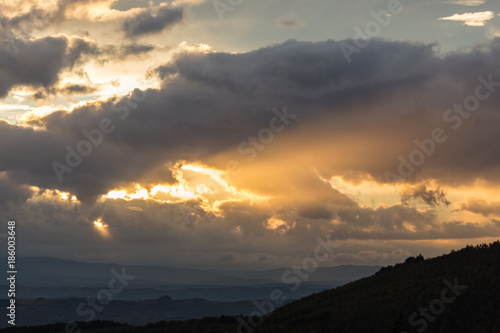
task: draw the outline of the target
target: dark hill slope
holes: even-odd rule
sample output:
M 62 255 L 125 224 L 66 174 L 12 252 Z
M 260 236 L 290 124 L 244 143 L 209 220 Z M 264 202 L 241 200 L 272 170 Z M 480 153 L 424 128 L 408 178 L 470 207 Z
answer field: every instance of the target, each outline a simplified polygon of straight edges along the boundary
M 405 330 L 411 332 L 482 332 L 500 332 L 500 241 L 489 245 L 469 246 L 459 251 L 425 261 L 421 258 L 408 258 L 404 264 L 384 268 L 373 276 L 359 280 L 341 287 L 309 296 L 278 309 L 255 331 L 262 332 L 312 333 L 317 332 L 400 332 Z M 467 289 L 451 291 L 446 280 L 451 284 L 466 285 Z M 433 308 L 425 314 L 425 308 Z

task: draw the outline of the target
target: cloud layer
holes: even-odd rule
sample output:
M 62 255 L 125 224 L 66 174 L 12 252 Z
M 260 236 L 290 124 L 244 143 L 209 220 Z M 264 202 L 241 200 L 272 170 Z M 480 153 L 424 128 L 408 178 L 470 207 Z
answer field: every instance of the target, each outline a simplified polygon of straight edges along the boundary
M 28 244 L 23 251 L 51 255 L 64 248 L 69 255 L 129 262 L 149 255 L 151 261 L 191 265 L 211 264 L 225 266 L 256 263 L 264 256 L 270 266 L 290 263 L 311 249 L 318 235 L 330 235 L 344 244 L 345 257 L 362 258 L 354 254 L 375 251 L 371 257 L 394 261 L 403 240 L 409 241 L 405 252 L 419 247 L 412 241 L 461 240 L 499 235 L 499 221 L 440 214 L 437 203 L 449 204 L 442 189 L 472 186 L 479 180 L 488 182 L 490 188 L 499 186 L 500 148 L 489 143 L 499 141 L 498 120 L 500 38 L 486 46 L 469 52 L 438 56 L 435 45 L 373 40 L 348 65 L 339 41 L 311 43 L 294 40 L 244 53 L 209 52 L 186 48 L 154 71 L 160 81 L 159 87 L 135 92 L 124 98 L 112 98 L 34 117 L 21 127 L 0 121 L 0 195 L 3 207 L 0 218 L 23 221 L 22 232 Z M 3 62 L 2 91 L 4 95 L 16 84 L 47 87 L 53 85 L 62 69 L 74 66 L 83 55 L 95 52 L 92 44 L 83 39 L 61 37 L 22 42 Z M 392 186 L 384 176 L 387 170 L 397 172 L 400 155 L 407 157 L 439 127 L 449 137 L 417 170 L 400 185 L 406 205 L 396 202 L 367 205 L 348 189 L 369 182 L 381 188 Z M 475 112 L 453 110 L 455 104 L 463 104 L 480 86 L 484 97 Z M 485 203 L 471 202 L 462 205 L 462 210 L 485 216 L 497 212 Z M 100 217 L 109 227 L 110 238 L 102 239 L 92 222 Z M 61 183 L 53 170 L 55 161 L 72 169 L 63 173 Z M 119 198 L 102 197 L 115 189 L 130 194 Z M 330 181 L 337 176 L 347 184 L 345 188 Z M 230 171 L 231 160 L 237 164 L 239 172 Z M 382 241 L 391 240 L 396 248 L 387 248 Z M 75 152 L 81 155 L 82 163 L 75 163 Z M 150 32 L 145 26 L 133 33 Z M 438 243 L 426 246 L 435 252 Z M 352 45 L 361 41 L 345 40 Z M 421 186 L 432 182 L 436 187 Z

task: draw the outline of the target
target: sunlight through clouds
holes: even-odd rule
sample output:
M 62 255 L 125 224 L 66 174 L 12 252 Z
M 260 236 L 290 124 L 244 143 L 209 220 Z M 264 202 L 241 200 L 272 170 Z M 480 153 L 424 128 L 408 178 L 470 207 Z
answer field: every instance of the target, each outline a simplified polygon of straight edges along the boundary
M 102 200 L 111 199 L 121 199 L 126 201 L 141 200 L 150 200 L 162 203 L 180 203 L 185 201 L 194 200 L 198 201 L 203 209 L 215 213 L 220 213 L 219 206 L 224 203 L 233 202 L 263 202 L 268 198 L 245 190 L 240 190 L 229 184 L 227 180 L 228 176 L 225 172 L 204 166 L 201 164 L 178 164 L 170 169 L 176 181 L 176 184 L 141 184 L 143 185 L 135 184 L 130 190 L 124 189 L 111 190 L 108 194 L 102 196 Z

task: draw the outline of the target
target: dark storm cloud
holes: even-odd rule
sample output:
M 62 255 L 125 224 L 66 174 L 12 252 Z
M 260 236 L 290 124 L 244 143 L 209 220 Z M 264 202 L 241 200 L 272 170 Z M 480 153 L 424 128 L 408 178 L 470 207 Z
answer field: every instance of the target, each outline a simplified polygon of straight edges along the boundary
M 374 41 L 360 56 L 355 64 L 348 66 L 338 43 L 333 41 L 314 43 L 291 40 L 284 43 L 250 52 L 239 54 L 218 53 L 204 54 L 191 53 L 179 56 L 174 64 L 181 76 L 192 82 L 198 82 L 222 90 L 228 90 L 236 95 L 270 97 L 276 99 L 283 98 L 289 101 L 306 99 L 311 106 L 311 98 L 319 99 L 317 103 L 338 102 L 359 96 L 363 93 L 369 96 L 403 85 L 414 86 L 422 83 L 431 78 L 434 69 L 440 60 L 435 56 L 431 45 L 418 45 L 395 42 Z
M 5 43 L 0 46 L 0 70 L 2 74 L 0 78 L 0 97 L 5 97 L 11 88 L 17 85 L 27 85 L 35 87 L 41 86 L 45 88 L 49 88 L 57 82 L 60 74 L 63 70 L 72 68 L 81 59 L 83 55 L 96 53 L 97 49 L 94 44 L 82 39 L 76 38 L 69 38 L 62 36 L 56 37 L 46 37 L 34 40 L 29 40 L 13 39 Z
M 131 18 L 126 19 L 123 23 L 123 30 L 129 38 L 150 34 L 159 33 L 181 21 L 184 15 L 184 8 L 174 8 L 163 6 L 156 8 L 149 8 L 143 11 Z

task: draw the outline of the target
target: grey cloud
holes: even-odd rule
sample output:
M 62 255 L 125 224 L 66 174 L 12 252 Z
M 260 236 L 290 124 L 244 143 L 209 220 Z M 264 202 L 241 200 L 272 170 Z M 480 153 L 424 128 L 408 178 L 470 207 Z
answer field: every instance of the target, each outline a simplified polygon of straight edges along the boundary
M 98 120 L 95 124 L 83 122 L 82 124 L 75 123 L 73 128 L 66 128 L 62 131 L 55 129 L 51 132 L 45 131 L 35 131 L 31 129 L 17 127 L 0 121 L 0 138 L 3 143 L 0 147 L 0 169 L 5 170 L 10 178 L 21 184 L 35 185 L 41 188 L 58 189 L 74 193 L 81 201 L 93 201 L 100 195 L 106 193 L 123 182 L 131 181 L 153 169 L 162 160 L 162 156 L 151 155 L 146 152 L 140 153 L 124 146 L 118 147 L 111 143 L 105 141 L 100 147 L 94 147 L 95 151 L 78 167 L 78 173 L 70 174 L 60 185 L 56 177 L 54 182 L 55 173 L 51 165 L 55 161 L 64 162 L 68 152 L 65 147 L 76 149 L 78 143 L 87 138 L 81 133 L 83 129 L 91 131 L 98 127 Z M 116 126 L 120 125 L 119 117 L 114 116 Z M 52 117 L 65 117 L 61 114 L 54 113 Z M 19 154 L 21 148 L 23 153 Z
M 120 51 L 120 56 L 124 58 L 130 56 L 137 56 L 145 54 L 154 50 L 155 50 L 155 46 L 151 45 L 135 44 L 130 44 L 126 45 L 122 45 L 119 49 Z
M 183 54 L 177 58 L 174 64 L 180 75 L 190 81 L 248 96 L 260 96 L 264 98 L 285 99 L 289 101 L 296 95 L 296 100 L 318 98 L 324 103 L 348 99 L 359 93 L 374 94 L 390 86 L 422 83 L 431 78 L 433 69 L 441 62 L 433 53 L 433 45 L 418 45 L 395 42 L 372 41 L 371 46 L 365 49 L 355 63 L 348 67 L 338 42 L 330 41 L 314 43 L 290 40 L 281 44 L 241 54 L 214 53 L 206 54 Z
M 461 209 L 485 216 L 489 216 L 492 215 L 496 216 L 500 216 L 500 202 L 492 202 L 490 203 L 483 200 L 474 199 L 470 199 L 461 205 Z
M 63 87 L 62 92 L 66 94 L 88 94 L 93 93 L 97 91 L 96 87 L 78 84 L 70 84 L 68 85 Z
M 402 193 L 401 196 L 402 203 L 406 205 L 413 200 L 419 200 L 430 206 L 436 206 L 442 204 L 448 207 L 451 203 L 446 199 L 446 195 L 444 191 L 438 188 L 434 190 L 428 189 L 426 185 L 423 184 L 417 187 L 409 189 Z
M 2 208 L 5 209 L 12 206 L 17 207 L 22 204 L 33 195 L 33 191 L 29 189 L 29 187 L 25 185 L 21 186 L 16 182 L 5 178 L 0 176 L 0 207 L 4 207 Z
M 160 66 L 151 70 L 148 74 L 149 77 L 156 76 L 163 80 L 167 78 L 172 75 L 173 75 L 177 72 L 176 69 L 173 68 L 169 66 Z
M 99 48 L 99 52 L 98 61 L 103 63 L 108 62 L 119 60 L 123 60 L 128 59 L 132 57 L 140 58 L 157 49 L 157 47 L 153 45 L 135 43 L 127 44 L 112 45 L 114 44 L 100 45 Z
M 123 29 L 127 36 L 131 38 L 143 35 L 158 33 L 162 32 L 163 30 L 172 26 L 181 21 L 184 15 L 184 9 L 180 7 L 176 8 L 162 6 L 158 8 L 149 8 L 143 11 L 134 17 L 127 19 L 123 22 Z
M 304 25 L 304 24 L 295 13 L 291 13 L 283 16 L 276 19 L 276 23 L 279 27 L 287 29 L 294 28 L 296 28 Z
M 57 87 L 53 86 L 42 90 L 37 91 L 32 97 L 37 100 L 42 99 L 46 99 L 50 95 L 62 95 L 66 96 L 77 95 L 85 95 L 94 93 L 98 91 L 98 86 L 91 83 L 83 84 L 70 84 L 65 85 L 61 87 Z
M 93 20 L 86 16 L 86 8 L 103 2 L 107 4 L 108 0 L 58 0 L 54 9 L 46 10 L 39 8 L 36 3 L 33 3 L 29 11 L 13 17 L 0 16 L 0 27 L 28 35 L 35 30 L 42 30 L 52 25 L 59 24 L 65 22 L 70 15 L 74 15 L 77 11 L 79 19 L 91 21 Z M 184 7 L 161 6 L 145 8 L 136 8 L 140 12 L 134 16 L 123 19 L 120 23 L 123 30 L 127 36 L 131 38 L 143 35 L 158 33 L 182 21 L 186 8 Z M 127 51 L 137 54 L 145 51 L 136 48 Z
M 303 217 L 314 219 L 330 219 L 334 216 L 333 215 L 332 211 L 324 206 L 319 205 L 317 206 L 303 207 L 299 209 L 299 215 Z
M 72 68 L 86 54 L 92 54 L 97 52 L 96 46 L 82 39 L 61 37 L 46 37 L 34 40 L 22 40 L 16 39 L 0 46 L 0 69 L 3 73 L 0 79 L 0 97 L 5 97 L 13 86 L 20 85 L 27 85 L 35 87 L 41 86 L 47 88 L 52 86 L 58 81 L 60 73 L 65 69 Z
M 54 9 L 49 11 L 40 8 L 35 1 L 31 1 L 31 6 L 29 11 L 10 18 L 4 17 L 0 17 L 0 25 L 8 29 L 19 31 L 26 33 L 30 33 L 35 29 L 43 29 L 51 25 L 60 23 L 64 21 L 69 11 L 75 10 L 79 6 L 96 4 L 100 2 L 105 2 L 108 0 L 58 0 Z

